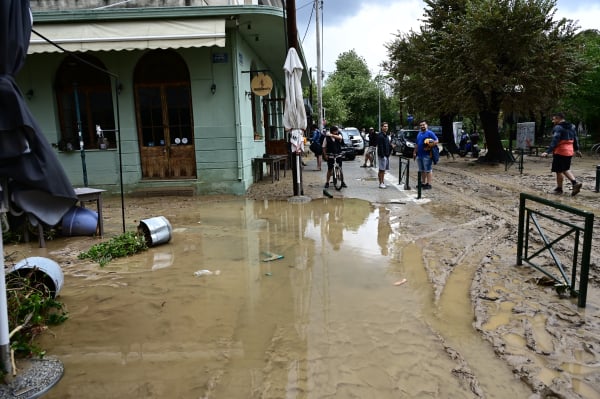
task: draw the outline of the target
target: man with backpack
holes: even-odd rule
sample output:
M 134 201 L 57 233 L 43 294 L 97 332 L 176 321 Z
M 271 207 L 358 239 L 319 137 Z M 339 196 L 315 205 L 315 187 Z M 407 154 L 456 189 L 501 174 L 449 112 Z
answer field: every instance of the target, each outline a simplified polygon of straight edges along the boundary
M 553 158 L 551 171 L 556 173 L 556 187 L 553 191 L 554 194 L 563 194 L 563 181 L 565 176 L 571 181 L 572 187 L 571 196 L 574 196 L 580 192 L 583 183 L 578 183 L 570 168 L 573 155 L 581 156 L 575 128 L 571 123 L 565 121 L 563 113 L 559 112 L 552 115 L 552 123 L 555 125 L 552 131 L 553 137 L 550 145 L 546 151 L 540 155 L 543 157 L 553 154 Z
M 322 163 L 322 155 L 323 153 L 322 146 L 324 138 L 317 126 L 317 125 L 313 124 L 311 128 L 312 130 L 310 150 L 314 153 L 317 161 L 317 171 L 321 171 Z

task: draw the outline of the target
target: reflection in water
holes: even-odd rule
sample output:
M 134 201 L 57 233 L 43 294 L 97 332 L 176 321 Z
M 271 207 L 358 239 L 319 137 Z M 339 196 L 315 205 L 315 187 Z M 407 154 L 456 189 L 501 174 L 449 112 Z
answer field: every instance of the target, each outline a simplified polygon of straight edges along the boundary
M 378 214 L 377 237 L 377 242 L 380 248 L 381 255 L 386 256 L 388 255 L 388 250 L 389 242 L 391 235 L 391 227 L 389 217 L 390 210 L 383 206 L 379 206 L 378 209 Z
M 390 237 L 389 211 L 358 200 L 324 199 L 306 203 L 231 201 L 198 204 L 180 216 L 170 208 L 154 210 L 168 218 L 175 229 L 171 242 L 134 257 L 115 260 L 102 269 L 80 260 L 65 269 L 65 283 L 60 295 L 73 317 L 40 344 L 63 361 L 67 372 L 47 398 L 285 398 L 355 397 L 366 398 L 474 398 L 470 388 L 452 373 L 458 364 L 445 352 L 443 322 L 435 332 L 425 315 L 432 313 L 431 293 L 417 247 L 411 249 L 407 265 L 387 255 Z M 523 397 L 519 380 L 499 381 L 499 392 L 486 392 L 487 398 Z M 473 331 L 473 351 L 491 352 Z M 221 274 L 195 278 L 195 270 L 220 270 Z M 264 263 L 263 252 L 282 254 L 283 258 Z M 408 283 L 398 288 L 392 284 L 401 276 L 408 276 Z M 477 372 L 493 375 L 495 370 L 481 370 Z

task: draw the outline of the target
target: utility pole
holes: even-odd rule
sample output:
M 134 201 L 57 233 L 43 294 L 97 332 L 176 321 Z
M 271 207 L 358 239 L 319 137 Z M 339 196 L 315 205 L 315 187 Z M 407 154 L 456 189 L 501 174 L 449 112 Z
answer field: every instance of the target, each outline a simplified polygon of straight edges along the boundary
M 323 104 L 322 101 L 322 79 L 323 79 L 321 45 L 321 20 L 322 4 L 322 0 L 315 0 L 316 21 L 316 25 L 317 65 L 317 93 L 318 125 L 322 133 L 324 126 Z
M 287 22 L 288 49 L 291 48 L 295 48 L 299 53 L 298 42 L 297 24 L 296 17 L 296 7 L 295 0 L 288 0 L 284 3 L 286 4 Z

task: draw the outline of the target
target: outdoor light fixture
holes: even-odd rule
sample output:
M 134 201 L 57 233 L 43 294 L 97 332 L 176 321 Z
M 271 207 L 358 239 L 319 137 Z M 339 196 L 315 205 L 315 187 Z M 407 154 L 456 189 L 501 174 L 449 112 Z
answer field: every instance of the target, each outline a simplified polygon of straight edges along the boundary
M 245 94 L 248 99 L 251 99 L 252 93 L 253 95 L 252 91 L 246 91 Z
M 216 92 L 216 85 L 217 84 L 213 83 L 210 88 L 211 93 L 214 95 Z

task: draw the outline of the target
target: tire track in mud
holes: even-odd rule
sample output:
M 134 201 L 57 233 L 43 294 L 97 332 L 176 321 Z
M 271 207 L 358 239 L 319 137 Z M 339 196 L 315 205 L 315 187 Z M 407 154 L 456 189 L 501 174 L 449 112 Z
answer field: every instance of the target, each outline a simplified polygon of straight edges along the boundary
M 553 187 L 554 176 L 510 176 L 508 172 L 503 175 L 491 171 L 480 174 L 450 166 L 437 166 L 434 173 L 434 190 L 425 192 L 436 206 L 444 207 L 450 204 L 462 204 L 481 216 L 473 217 L 473 221 L 485 223 L 486 217 L 492 217 L 496 232 L 481 237 L 480 246 L 467 246 L 457 260 L 464 261 L 463 265 L 475 270 L 470 292 L 475 314 L 474 328 L 493 346 L 495 353 L 508 364 L 516 375 L 541 397 L 590 398 L 600 396 L 600 371 L 578 371 L 590 364 L 597 364 L 600 360 L 600 339 L 596 333 L 600 323 L 599 318 L 578 311 L 573 300 L 565 302 L 552 288 L 539 286 L 541 273 L 530 267 L 513 267 L 516 261 L 505 257 L 515 252 L 519 207 L 519 194 L 523 192 L 562 203 L 585 211 L 598 213 L 598 201 L 587 201 L 590 195 L 573 198 L 555 197 L 543 192 L 544 187 Z M 598 289 L 599 283 L 594 272 L 598 265 L 591 264 L 589 289 Z M 598 240 L 592 244 L 592 262 L 598 259 Z M 572 252 L 573 246 L 566 242 L 559 245 L 559 251 Z M 523 345 L 515 344 L 514 339 L 506 340 L 512 336 L 523 336 Z M 599 218 L 594 218 L 595 231 L 600 227 Z M 469 222 L 457 224 L 457 228 L 465 228 Z M 505 322 L 495 326 L 496 321 L 504 318 Z M 598 304 L 595 300 L 592 306 L 596 308 Z M 501 311 L 505 305 L 510 308 Z M 464 211 L 459 217 L 465 217 Z

